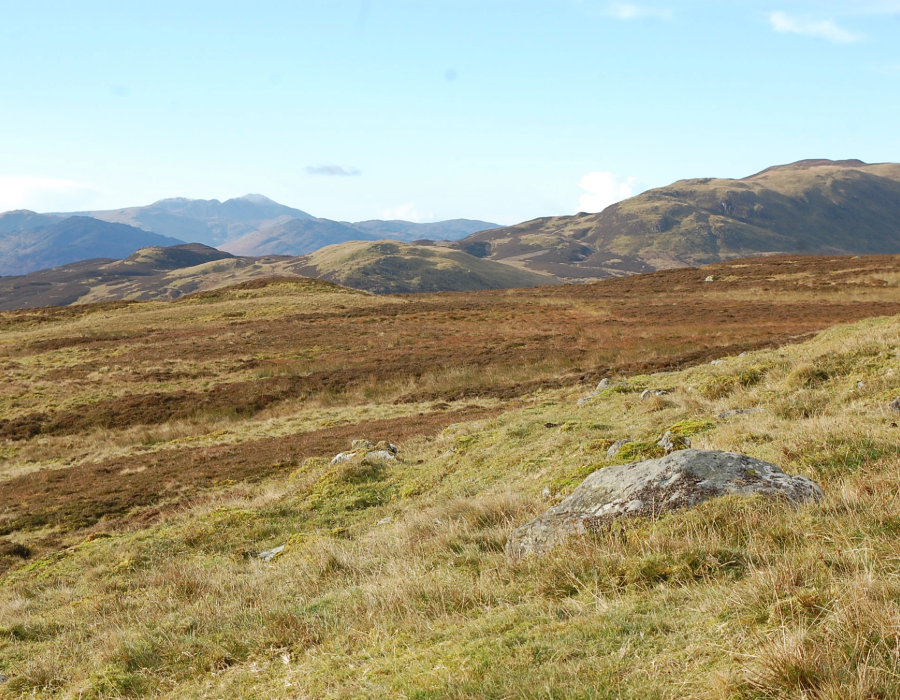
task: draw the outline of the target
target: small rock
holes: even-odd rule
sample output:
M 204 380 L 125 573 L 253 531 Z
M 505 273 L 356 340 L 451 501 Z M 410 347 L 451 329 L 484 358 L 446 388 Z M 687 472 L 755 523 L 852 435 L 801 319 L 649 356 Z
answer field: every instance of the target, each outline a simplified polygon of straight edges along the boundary
M 344 463 L 352 461 L 357 455 L 356 451 L 347 453 L 341 452 L 332 459 L 330 464 L 335 465 Z
M 596 392 L 601 392 L 608 389 L 612 386 L 611 380 L 608 378 L 603 378 L 598 384 L 596 388 Z
M 661 447 L 665 450 L 667 454 L 680 449 L 685 449 L 691 447 L 691 442 L 689 438 L 677 435 L 672 435 L 671 431 L 666 431 L 662 438 L 657 442 L 657 446 Z
M 857 388 L 861 389 L 865 387 L 865 383 L 862 381 L 858 381 L 857 384 Z
M 550 488 L 546 487 L 542 490 L 541 495 L 544 500 L 548 500 L 550 499 L 552 494 Z
M 739 353 L 738 357 L 743 357 L 748 355 L 748 352 L 746 351 Z
M 389 516 L 378 521 L 376 525 L 380 526 L 389 524 L 393 522 L 393 518 Z
M 272 549 L 262 552 L 256 555 L 258 558 L 268 562 L 284 551 L 287 545 L 282 545 Z
M 649 398 L 655 396 L 664 396 L 669 394 L 671 390 L 669 389 L 646 389 L 640 394 L 640 398 L 643 399 Z
M 626 439 L 621 439 L 613 443 L 608 449 L 607 452 L 607 458 L 612 459 L 618 455 L 618 454 L 625 445 L 630 443 L 633 441 Z
M 726 361 L 723 359 L 717 359 L 710 362 L 711 365 L 718 365 L 725 364 Z
M 716 418 L 722 419 L 737 415 L 752 414 L 757 413 L 762 411 L 764 409 L 757 407 L 752 407 L 754 408 L 738 409 L 729 410 L 719 413 Z
M 389 450 L 378 450 L 376 451 L 369 452 L 365 455 L 365 459 L 370 460 L 395 461 L 396 459 L 394 453 Z
M 900 412 L 900 396 L 898 396 L 895 400 L 891 402 L 888 406 L 892 410 Z
M 578 399 L 577 404 L 578 406 L 582 406 L 590 402 L 594 398 L 599 395 L 597 392 L 595 392 L 587 396 Z
M 596 530 L 604 521 L 625 516 L 642 516 L 655 517 L 665 511 L 695 506 L 709 499 L 728 494 L 743 496 L 760 495 L 784 498 L 795 503 L 817 500 L 823 496 L 820 486 L 806 477 L 787 475 L 774 464 L 735 453 L 689 449 L 675 452 L 662 458 L 603 468 L 590 475 L 572 494 L 537 518 L 518 528 L 510 535 L 506 547 L 507 555 L 514 560 L 526 555 L 544 553 L 572 535 L 583 535 Z
M 704 281 L 707 282 L 713 282 L 717 280 L 717 277 L 713 275 L 710 275 L 706 277 Z
M 8 677 L 1 673 L 0 674 L 0 683 L 4 683 L 8 681 L 9 679 Z

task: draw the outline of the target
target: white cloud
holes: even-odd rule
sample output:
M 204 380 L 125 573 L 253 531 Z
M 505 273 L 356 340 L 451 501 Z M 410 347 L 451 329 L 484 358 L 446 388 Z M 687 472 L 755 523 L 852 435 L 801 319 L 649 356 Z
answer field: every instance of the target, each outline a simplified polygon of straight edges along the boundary
M 626 20 L 645 19 L 649 18 L 654 19 L 672 20 L 674 15 L 672 11 L 668 9 L 646 7 L 629 3 L 616 2 L 609 5 L 609 14 L 617 19 Z
M 429 220 L 433 219 L 433 213 L 420 213 L 416 208 L 415 203 L 408 203 L 396 207 L 387 209 L 383 211 L 382 215 L 384 220 L 401 220 L 420 223 L 424 220 Z
M 70 211 L 90 208 L 104 195 L 99 189 L 89 184 L 60 179 L 23 176 L 0 176 L 0 211 L 19 209 L 29 209 L 39 211 Z
M 851 32 L 839 26 L 832 20 L 816 20 L 793 17 L 784 12 L 774 12 L 769 15 L 769 19 L 774 31 L 784 33 L 791 33 L 825 39 L 837 43 L 852 43 L 861 39 L 862 35 Z
M 596 213 L 619 201 L 632 197 L 639 191 L 639 180 L 634 177 L 621 178 L 609 172 L 594 172 L 587 173 L 581 180 L 578 186 L 587 191 L 580 196 L 578 212 Z

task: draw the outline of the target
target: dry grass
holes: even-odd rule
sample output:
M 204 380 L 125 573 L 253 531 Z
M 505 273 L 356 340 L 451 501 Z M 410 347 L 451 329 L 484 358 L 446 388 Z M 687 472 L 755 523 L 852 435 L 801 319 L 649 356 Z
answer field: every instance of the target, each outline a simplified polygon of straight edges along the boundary
M 0 672 L 12 679 L 0 687 L 0 697 L 531 698 L 888 698 L 900 696 L 900 451 L 896 418 L 885 406 L 900 390 L 900 320 L 887 318 L 834 328 L 803 344 L 757 351 L 670 374 L 631 374 L 628 389 L 606 392 L 580 407 L 576 403 L 595 383 L 535 385 L 512 401 L 468 402 L 457 415 L 442 404 L 386 404 L 366 399 L 288 398 L 248 418 L 220 417 L 34 438 L 9 445 L 8 464 L 48 466 L 77 456 L 78 466 L 19 473 L 2 486 L 33 485 L 34 513 L 72 487 L 71 506 L 87 495 L 69 475 L 91 473 L 111 490 L 83 501 L 96 513 L 124 494 L 161 494 L 155 506 L 135 499 L 125 511 L 80 529 L 49 521 L 31 530 L 24 518 L 1 540 L 0 561 L 13 568 L 0 581 Z M 502 552 L 509 531 L 567 494 L 590 472 L 605 465 L 608 444 L 624 436 L 649 449 L 665 429 L 691 435 L 694 447 L 741 451 L 817 479 L 827 494 L 821 503 L 799 507 L 762 499 L 724 498 L 653 520 L 629 520 L 540 558 L 511 564 Z M 391 385 L 387 399 L 406 392 L 529 381 L 527 373 L 506 374 L 500 362 L 480 371 L 451 366 L 418 383 Z M 355 436 L 399 441 L 401 460 L 359 468 L 329 463 Z M 24 516 L 19 490 L 0 515 L 0 527 Z M 252 555 L 284 543 L 286 550 L 268 563 Z M 676 389 L 661 398 L 639 399 L 644 387 Z M 717 419 L 719 412 L 754 407 L 760 412 Z M 543 373 L 567 367 L 547 352 Z M 620 352 L 640 353 L 622 334 Z M 103 456 L 95 465 L 82 450 Z M 191 482 L 206 469 L 209 482 Z

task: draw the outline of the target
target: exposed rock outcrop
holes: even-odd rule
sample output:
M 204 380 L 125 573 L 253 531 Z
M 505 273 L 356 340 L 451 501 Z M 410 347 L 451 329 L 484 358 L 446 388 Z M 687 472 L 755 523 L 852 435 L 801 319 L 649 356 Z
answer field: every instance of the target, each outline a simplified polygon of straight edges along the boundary
M 590 475 L 571 495 L 539 517 L 515 530 L 506 544 L 507 555 L 514 560 L 529 554 L 544 553 L 571 535 L 586 534 L 598 528 L 604 521 L 623 516 L 654 516 L 669 510 L 694 506 L 708 499 L 728 494 L 749 495 L 758 494 L 779 497 L 798 503 L 822 498 L 822 489 L 808 477 L 787 475 L 773 464 L 736 453 L 687 449 L 674 452 L 665 457 L 603 468 Z

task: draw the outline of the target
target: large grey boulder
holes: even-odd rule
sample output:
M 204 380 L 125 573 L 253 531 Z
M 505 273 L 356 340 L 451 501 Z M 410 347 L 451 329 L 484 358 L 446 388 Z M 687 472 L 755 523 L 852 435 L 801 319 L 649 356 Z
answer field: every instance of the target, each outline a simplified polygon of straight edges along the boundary
M 541 554 L 571 535 L 595 531 L 605 521 L 624 516 L 654 516 L 672 509 L 694 506 L 711 498 L 728 494 L 778 496 L 797 503 L 819 499 L 823 495 L 820 487 L 808 477 L 787 475 L 773 464 L 744 455 L 730 452 L 686 449 L 678 451 L 661 458 L 603 468 L 591 474 L 569 497 L 534 520 L 516 529 L 511 535 L 506 546 L 507 555 L 514 560 L 531 553 Z

